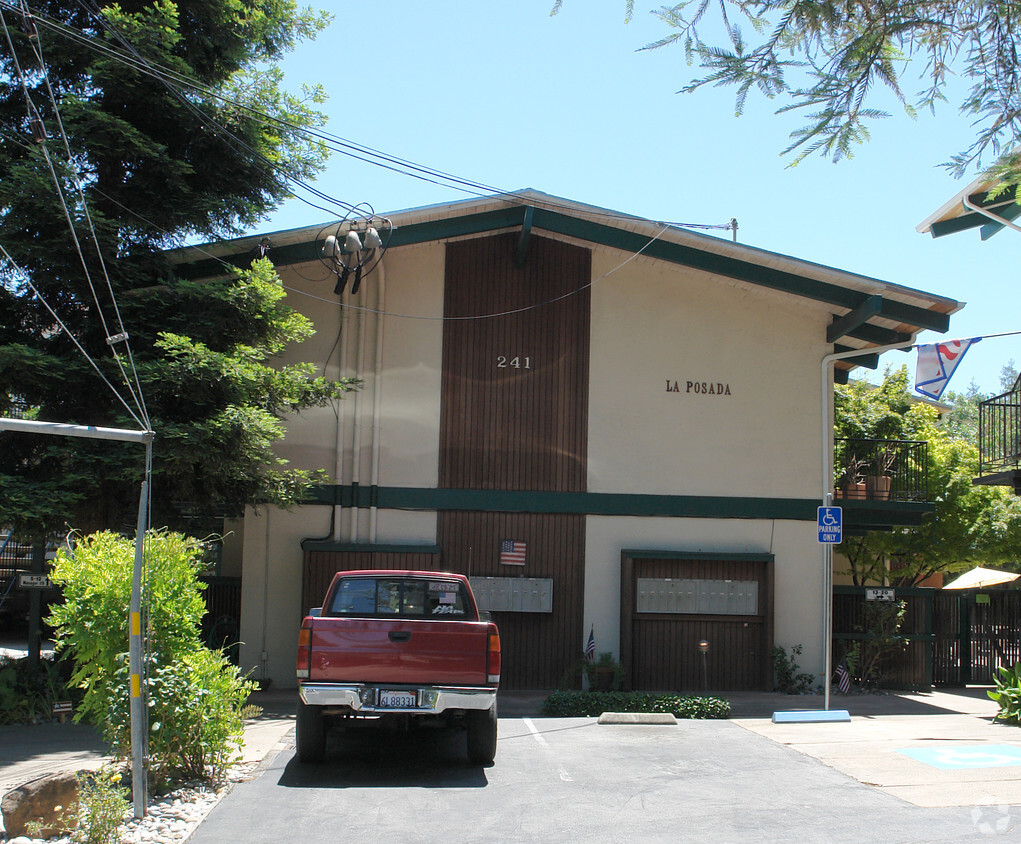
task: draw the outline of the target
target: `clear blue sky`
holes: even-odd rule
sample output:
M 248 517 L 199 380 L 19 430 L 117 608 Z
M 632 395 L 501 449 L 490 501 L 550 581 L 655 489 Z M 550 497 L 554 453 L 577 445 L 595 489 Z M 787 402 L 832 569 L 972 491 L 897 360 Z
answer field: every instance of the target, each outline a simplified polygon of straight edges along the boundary
M 840 164 L 812 158 L 791 169 L 779 154 L 801 119 L 796 115 L 773 115 L 776 105 L 752 95 L 743 117 L 736 119 L 731 89 L 705 89 L 692 95 L 675 93 L 692 75 L 679 46 L 641 52 L 637 49 L 667 33 L 664 25 L 647 12 L 660 4 L 636 4 L 635 20 L 624 24 L 624 0 L 566 0 L 562 12 L 550 18 L 551 0 L 441 0 L 395 0 L 378 6 L 330 1 L 317 3 L 337 17 L 316 42 L 302 44 L 284 64 L 289 89 L 306 82 L 322 82 L 330 93 L 328 131 L 387 153 L 505 190 L 529 187 L 570 199 L 662 221 L 721 224 L 736 216 L 742 243 L 966 301 L 947 335 L 925 334 L 923 342 L 1021 330 L 1021 312 L 1014 275 L 1021 234 L 1008 229 L 983 243 L 975 230 L 939 239 L 917 233 L 914 226 L 965 186 L 938 166 L 968 144 L 973 130 L 951 104 L 935 115 L 909 119 L 894 101 L 886 105 L 893 117 L 873 125 L 872 141 Z M 379 213 L 465 198 L 469 195 L 335 154 L 316 187 L 349 203 L 368 202 Z M 949 388 L 963 391 L 973 378 L 986 393 L 998 391 L 1000 368 L 1011 359 L 1021 363 L 1021 337 L 987 340 L 971 349 Z M 271 231 L 319 223 L 331 216 L 292 200 L 259 230 Z M 891 352 L 881 362 L 914 366 L 914 354 Z

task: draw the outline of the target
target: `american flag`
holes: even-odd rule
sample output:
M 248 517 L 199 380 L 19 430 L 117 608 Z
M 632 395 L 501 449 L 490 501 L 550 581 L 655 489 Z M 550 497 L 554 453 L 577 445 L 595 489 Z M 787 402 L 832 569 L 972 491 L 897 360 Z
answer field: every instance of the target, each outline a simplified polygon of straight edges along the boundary
M 846 694 L 850 691 L 851 683 L 850 675 L 846 659 L 841 659 L 836 669 L 836 675 L 840 692 Z
M 499 562 L 503 565 L 511 565 L 524 566 L 526 555 L 526 543 L 512 540 L 501 540 L 500 547 L 500 557 Z
M 594 659 L 595 653 L 594 626 L 590 629 L 590 633 L 585 650 L 585 658 L 590 661 Z

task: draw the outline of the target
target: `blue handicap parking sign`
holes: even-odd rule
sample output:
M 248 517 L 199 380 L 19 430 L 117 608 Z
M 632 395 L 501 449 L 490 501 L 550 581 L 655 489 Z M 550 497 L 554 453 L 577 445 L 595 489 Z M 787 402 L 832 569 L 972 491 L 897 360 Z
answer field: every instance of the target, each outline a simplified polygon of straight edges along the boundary
M 840 543 L 842 538 L 842 509 L 838 507 L 818 507 L 818 542 L 832 544 Z

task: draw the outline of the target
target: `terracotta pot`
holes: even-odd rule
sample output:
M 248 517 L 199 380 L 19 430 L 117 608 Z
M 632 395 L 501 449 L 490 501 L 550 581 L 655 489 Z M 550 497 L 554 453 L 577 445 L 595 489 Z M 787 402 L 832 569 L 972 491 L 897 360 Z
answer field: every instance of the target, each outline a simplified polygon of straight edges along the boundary
M 891 477 L 885 476 L 870 476 L 866 478 L 866 488 L 867 498 L 871 500 L 888 500 L 890 496 Z

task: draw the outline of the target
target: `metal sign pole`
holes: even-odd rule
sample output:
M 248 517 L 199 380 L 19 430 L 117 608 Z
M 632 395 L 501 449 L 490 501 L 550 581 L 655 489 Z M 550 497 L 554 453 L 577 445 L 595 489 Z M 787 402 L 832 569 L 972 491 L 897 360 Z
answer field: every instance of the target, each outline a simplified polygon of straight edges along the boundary
M 143 819 L 147 810 L 147 779 L 145 765 L 147 742 L 146 708 L 145 704 L 147 697 L 142 683 L 143 673 L 142 598 L 141 588 L 144 553 L 144 539 L 146 530 L 149 496 L 149 480 L 144 480 L 141 485 L 136 534 L 134 562 L 129 613 L 130 718 L 132 759 L 132 788 L 134 816 Z M 147 478 L 151 455 L 151 441 L 146 443 L 146 464 Z
M 833 498 L 833 377 L 831 367 L 835 361 L 867 355 L 878 355 L 891 350 L 909 350 L 915 346 L 909 342 L 854 350 L 824 355 L 821 362 L 822 437 L 822 482 L 821 499 L 824 506 L 831 506 Z M 823 577 L 823 623 L 824 701 L 824 709 L 828 711 L 830 706 L 832 655 L 832 543 L 823 543 L 822 555 Z

